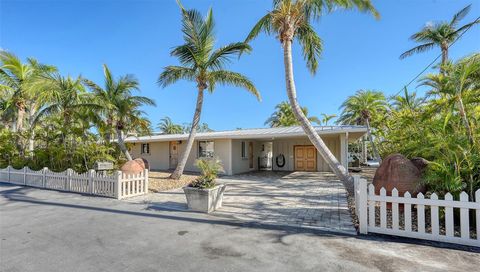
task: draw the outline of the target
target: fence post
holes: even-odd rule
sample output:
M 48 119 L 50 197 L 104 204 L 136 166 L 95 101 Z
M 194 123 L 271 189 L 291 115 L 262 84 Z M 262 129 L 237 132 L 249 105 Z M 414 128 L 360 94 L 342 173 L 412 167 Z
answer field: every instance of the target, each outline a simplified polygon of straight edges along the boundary
M 121 195 L 122 175 L 122 171 L 116 171 L 115 187 L 114 191 L 116 200 L 117 199 L 121 199 Z
M 358 218 L 359 214 L 359 187 L 358 189 L 359 185 L 360 177 L 359 175 L 355 175 L 353 176 L 354 182 L 354 194 L 355 208 L 355 212 Z
M 46 188 L 46 177 L 47 179 L 46 175 L 48 168 L 46 167 L 44 167 L 42 171 L 43 171 L 42 174 L 43 174 L 42 179 L 42 187 L 45 188 Z
M 147 194 L 148 194 L 149 177 L 149 171 L 150 170 L 146 169 L 144 171 L 144 193 Z
M 88 173 L 89 173 L 89 193 L 92 194 L 94 193 L 94 184 L 93 184 L 94 182 L 95 170 L 91 169 Z
M 67 175 L 65 186 L 65 190 L 68 191 L 70 191 L 71 185 L 71 179 L 73 170 L 69 168 L 68 168 L 66 173 Z
M 27 168 L 25 165 L 23 168 L 23 184 L 25 185 L 27 184 L 26 182 L 27 172 Z
M 359 209 L 358 217 L 359 221 L 359 232 L 362 234 L 367 234 L 368 232 L 368 200 L 367 185 L 367 181 L 364 179 L 360 179 L 358 183 L 358 193 L 359 199 L 358 203 Z
M 11 170 L 11 166 L 9 164 L 7 167 L 7 171 L 8 181 L 6 182 L 11 183 L 11 172 L 10 174 Z

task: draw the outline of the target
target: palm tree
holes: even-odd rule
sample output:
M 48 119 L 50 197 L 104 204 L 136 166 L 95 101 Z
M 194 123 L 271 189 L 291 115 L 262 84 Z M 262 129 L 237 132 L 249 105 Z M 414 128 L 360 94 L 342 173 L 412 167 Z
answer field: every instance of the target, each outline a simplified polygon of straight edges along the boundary
M 454 64 L 448 67 L 445 74 L 428 75 L 424 79 L 421 84 L 432 88 L 427 94 L 427 96 L 435 96 L 439 98 L 435 103 L 434 107 L 445 110 L 450 109 L 456 105 L 459 114 L 465 127 L 470 144 L 474 144 L 473 130 L 469 120 L 465 105 L 465 101 L 469 102 L 478 103 L 479 92 L 477 78 L 480 73 L 480 58 L 475 56 L 460 60 Z
M 284 101 L 278 104 L 275 106 L 276 111 L 263 123 L 272 127 L 282 127 L 295 126 L 300 125 L 293 112 L 292 108 L 288 102 Z M 321 123 L 317 117 L 313 116 L 308 117 L 308 107 L 302 107 L 302 111 L 309 121 L 319 124 Z
M 328 122 L 334 118 L 338 117 L 337 116 L 336 114 L 330 114 L 330 115 L 322 113 L 323 119 L 322 117 L 321 123 L 325 125 L 326 126 L 328 126 Z
M 166 118 L 162 118 L 160 123 L 159 123 L 157 127 L 161 132 L 163 134 L 180 134 L 184 132 L 184 130 L 182 126 L 178 124 L 173 123 L 173 122 L 170 117 L 164 117 Z
M 387 102 L 383 93 L 381 92 L 369 90 L 359 90 L 353 96 L 349 96 L 346 101 L 343 102 L 340 109 L 343 109 L 337 123 L 347 124 L 366 125 L 367 129 L 367 135 L 372 144 L 372 148 L 376 159 L 380 160 L 381 159 L 371 135 L 371 121 L 384 114 L 387 110 Z
M 296 89 L 294 81 L 292 55 L 292 43 L 296 38 L 302 49 L 304 58 L 311 73 L 315 75 L 318 65 L 318 59 L 321 54 L 323 46 L 320 38 L 315 31 L 311 23 L 318 20 L 322 14 L 340 8 L 350 9 L 357 8 L 362 11 L 371 12 L 378 18 L 378 14 L 370 0 L 274 0 L 273 10 L 269 12 L 255 25 L 246 39 L 248 43 L 262 32 L 275 35 L 279 40 L 283 48 L 283 52 L 285 71 L 285 75 L 287 94 L 295 116 L 310 140 L 319 152 L 329 166 L 339 178 L 347 182 L 349 189 L 351 186 L 353 178 L 348 174 L 348 170 L 341 165 L 325 144 L 303 113 L 297 99 Z
M 158 84 L 163 87 L 170 85 L 182 79 L 195 82 L 197 87 L 197 99 L 195 111 L 186 147 L 184 151 L 180 156 L 179 163 L 170 178 L 179 179 L 183 172 L 187 159 L 192 147 L 199 122 L 202 108 L 204 92 L 206 89 L 211 93 L 214 91 L 217 84 L 227 85 L 231 85 L 245 89 L 260 99 L 259 93 L 251 81 L 240 73 L 224 70 L 225 66 L 233 55 L 243 52 L 249 52 L 251 49 L 247 44 L 240 42 L 230 44 L 226 46 L 214 49 L 214 43 L 215 39 L 214 30 L 214 22 L 211 8 L 203 19 L 201 15 L 197 10 L 187 10 L 178 2 L 181 9 L 184 39 L 185 43 L 176 47 L 171 51 L 171 55 L 179 59 L 181 66 L 166 66 L 158 79 Z
M 144 105 L 155 106 L 155 102 L 148 97 L 132 95 L 132 91 L 139 90 L 139 84 L 137 79 L 132 75 L 128 74 L 115 79 L 107 65 L 103 65 L 104 77 L 104 88 L 87 79 L 83 79 L 83 83 L 91 89 L 95 97 L 96 104 L 102 106 L 99 110 L 102 121 L 100 124 L 106 135 L 106 141 L 109 142 L 111 137 L 111 133 L 115 132 L 119 147 L 124 154 L 127 160 L 132 160 L 124 141 L 126 135 L 129 132 L 150 133 L 150 122 L 142 116 L 145 113 L 138 108 Z
M 22 63 L 20 59 L 13 54 L 6 51 L 0 51 L 0 94 L 4 97 L 8 97 L 11 99 L 10 103 L 15 106 L 16 110 L 15 115 L 16 117 L 14 129 L 19 132 L 23 132 L 25 116 L 27 110 L 34 111 L 34 106 L 28 109 L 28 103 L 34 101 L 33 96 L 34 98 L 32 84 L 39 79 L 39 76 L 56 71 L 56 67 L 41 64 L 36 60 L 32 58 L 28 58 L 26 63 Z
M 468 5 L 453 16 L 452 20 L 449 22 L 444 21 L 432 24 L 428 24 L 419 31 L 411 36 L 410 39 L 421 44 L 407 51 L 400 55 L 400 59 L 403 59 L 416 53 L 421 53 L 432 49 L 435 47 L 440 47 L 442 55 L 441 66 L 441 72 L 448 59 L 448 51 L 449 47 L 454 41 L 458 39 L 463 31 L 480 22 L 479 20 L 468 23 L 458 28 L 458 23 L 468 14 L 472 5 Z
M 424 103 L 424 99 L 420 97 L 418 97 L 416 92 L 408 93 L 408 89 L 404 88 L 404 95 L 397 95 L 390 98 L 391 102 L 391 107 L 397 111 L 402 111 L 407 110 L 411 112 L 417 111 L 417 110 L 421 108 Z

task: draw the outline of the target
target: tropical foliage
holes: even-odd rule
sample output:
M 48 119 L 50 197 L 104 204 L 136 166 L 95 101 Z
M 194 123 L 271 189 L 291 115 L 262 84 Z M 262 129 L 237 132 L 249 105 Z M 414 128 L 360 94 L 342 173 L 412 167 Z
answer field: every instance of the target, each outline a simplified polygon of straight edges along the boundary
M 475 54 L 446 65 L 444 72 L 428 74 L 420 80 L 419 87 L 426 87 L 427 91 L 423 97 L 414 92 L 409 93 L 406 89 L 400 94 L 390 98 L 388 104 L 380 92 L 370 93 L 372 99 L 368 99 L 369 103 L 357 108 L 359 97 L 367 95 L 365 91 L 349 98 L 344 104 L 344 114 L 339 118 L 339 123 L 360 123 L 368 116 L 371 124 L 374 141 L 382 157 L 395 153 L 400 153 L 410 158 L 421 157 L 427 159 L 430 163 L 425 174 L 424 181 L 430 191 L 441 193 L 451 192 L 458 197 L 462 190 L 468 192 L 472 198 L 474 192 L 480 188 L 480 59 L 480 54 Z M 362 109 L 368 109 L 369 113 L 362 116 Z
M 293 113 L 292 108 L 288 102 L 284 101 L 276 105 L 275 110 L 269 118 L 265 121 L 265 125 L 272 127 L 281 127 L 296 126 L 300 125 L 299 121 L 295 117 Z M 322 124 L 318 117 L 308 115 L 308 107 L 302 107 L 302 111 L 305 116 L 307 116 L 308 120 L 313 123 Z
M 202 159 L 197 159 L 195 163 L 196 167 L 200 170 L 201 174 L 196 180 L 192 182 L 191 186 L 199 188 L 209 188 L 214 187 L 216 183 L 215 181 L 221 171 L 224 171 L 223 166 L 219 158 L 200 158 Z
M 24 63 L 12 53 L 1 50 L 0 55 L 0 143 L 0 167 L 11 165 L 18 168 L 28 165 L 32 169 L 48 168 L 59 171 L 69 168 L 82 172 L 92 168 L 96 161 L 111 161 L 117 165 L 126 159 L 131 159 L 127 148 L 123 142 L 124 136 L 129 133 L 149 133 L 150 124 L 139 108 L 144 105 L 155 105 L 151 99 L 133 95 L 132 92 L 138 90 L 138 83 L 131 74 L 115 80 L 107 66 L 104 65 L 105 85 L 103 89 L 88 79 L 61 75 L 54 66 L 44 65 L 33 59 L 29 59 Z M 112 133 L 116 135 L 116 142 L 112 142 Z
M 375 144 L 372 138 L 371 127 L 371 120 L 382 120 L 378 117 L 384 116 L 387 110 L 387 102 L 383 93 L 378 91 L 366 90 L 359 90 L 353 95 L 347 98 L 347 99 L 341 106 L 342 112 L 337 122 L 342 124 L 359 125 L 365 125 L 367 129 L 368 140 L 372 143 L 374 154 L 377 159 L 381 159 Z M 373 124 L 376 128 L 377 124 Z

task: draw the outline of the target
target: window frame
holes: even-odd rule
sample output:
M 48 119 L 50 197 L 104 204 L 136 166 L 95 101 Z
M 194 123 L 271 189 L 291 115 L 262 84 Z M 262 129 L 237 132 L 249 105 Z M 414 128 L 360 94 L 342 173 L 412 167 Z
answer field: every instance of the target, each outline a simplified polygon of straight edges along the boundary
M 215 142 L 212 140 L 200 140 L 202 141 L 198 141 L 197 148 L 197 158 L 213 158 L 215 155 Z M 212 148 L 213 150 L 211 156 L 203 156 L 201 151 L 200 152 L 200 147 L 201 143 L 205 143 L 205 147 L 209 144 L 207 143 L 212 143 Z M 207 151 L 206 149 L 203 153 L 207 153 Z
M 141 146 L 141 154 L 150 154 L 150 148 L 149 143 L 142 143 Z M 143 147 L 146 147 L 146 151 L 148 152 L 145 152 L 145 148 Z
M 248 157 L 247 142 L 245 141 L 241 141 L 241 158 L 243 159 L 247 159 Z

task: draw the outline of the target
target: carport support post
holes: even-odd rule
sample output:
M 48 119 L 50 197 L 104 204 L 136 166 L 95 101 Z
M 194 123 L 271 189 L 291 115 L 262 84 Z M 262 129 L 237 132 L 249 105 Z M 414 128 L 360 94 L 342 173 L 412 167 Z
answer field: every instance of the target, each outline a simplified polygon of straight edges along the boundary
M 115 181 L 114 194 L 116 199 L 121 199 L 121 194 L 122 176 L 122 171 L 116 171 L 116 177 Z
M 358 203 L 358 208 L 359 206 L 357 217 L 358 215 L 359 223 L 359 232 L 362 234 L 367 234 L 368 232 L 368 223 L 367 219 L 368 215 L 367 210 L 367 196 L 368 198 L 367 191 L 367 181 L 364 179 L 359 179 L 358 186 L 358 193 L 356 189 L 356 197 L 358 195 L 359 200 Z

